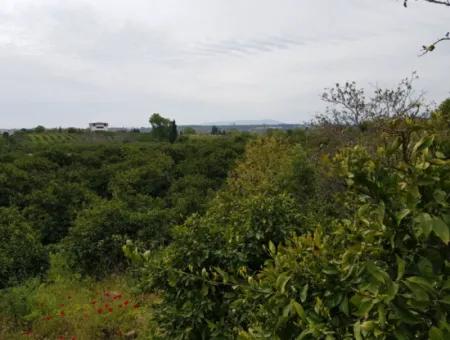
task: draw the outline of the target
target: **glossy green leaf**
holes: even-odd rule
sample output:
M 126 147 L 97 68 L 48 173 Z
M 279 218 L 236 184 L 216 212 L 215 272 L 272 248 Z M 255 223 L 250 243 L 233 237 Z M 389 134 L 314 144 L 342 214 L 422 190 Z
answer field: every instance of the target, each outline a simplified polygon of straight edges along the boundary
M 425 136 L 416 143 L 413 148 L 413 153 L 416 153 L 426 148 L 430 147 L 433 143 L 435 137 L 433 136 L 435 135 L 427 135 L 429 136 Z
M 396 280 L 398 281 L 399 280 L 403 277 L 405 270 L 405 266 L 406 262 L 401 258 L 397 255 L 396 254 L 397 270 L 397 276 Z
M 369 273 L 378 281 L 382 283 L 383 283 L 390 278 L 389 277 L 388 274 L 375 265 L 373 262 L 368 262 L 370 263 L 367 263 L 366 267 Z
M 432 218 L 430 214 L 426 213 L 420 213 L 415 219 L 415 225 L 417 229 L 417 236 L 423 235 L 427 238 L 432 230 Z
M 360 321 L 356 321 L 353 327 L 354 336 L 355 340 L 361 340 L 363 339 L 361 333 L 361 325 Z
M 375 303 L 373 300 L 369 299 L 363 299 L 355 306 L 357 307 L 357 311 L 354 313 L 356 316 L 365 317 L 371 310 L 374 307 Z
M 434 290 L 433 283 L 425 278 L 424 277 L 416 276 L 411 276 L 406 279 L 407 282 L 410 282 L 418 285 L 425 289 L 425 290 L 432 291 Z
M 347 296 L 345 296 L 342 300 L 339 306 L 339 308 L 344 314 L 348 316 L 349 314 L 349 304 Z
M 304 285 L 300 294 L 300 298 L 302 303 L 306 301 L 308 292 L 309 285 L 307 284 L 305 285 Z
M 292 307 L 300 318 L 304 321 L 306 321 L 306 314 L 301 304 L 294 300 L 291 300 L 291 305 Z
M 424 289 L 419 285 L 409 282 L 405 282 L 405 284 L 410 290 L 413 294 L 415 299 L 419 301 L 429 301 L 429 296 L 426 290 Z
M 401 221 L 407 216 L 411 213 L 410 209 L 404 209 L 402 210 L 396 214 L 396 219 L 397 225 L 400 225 Z
M 438 189 L 434 191 L 433 196 L 436 202 L 437 202 L 441 205 L 445 207 L 447 206 L 447 194 L 442 190 Z
M 286 286 L 291 277 L 286 274 L 288 273 L 281 273 L 277 279 L 276 284 L 277 289 L 283 294 L 285 293 Z
M 432 220 L 432 229 L 435 234 L 446 244 L 448 244 L 450 239 L 450 236 L 449 227 L 442 219 L 438 217 L 434 217 Z
M 270 253 L 272 256 L 276 254 L 276 248 L 273 242 L 271 241 L 269 241 L 269 249 Z

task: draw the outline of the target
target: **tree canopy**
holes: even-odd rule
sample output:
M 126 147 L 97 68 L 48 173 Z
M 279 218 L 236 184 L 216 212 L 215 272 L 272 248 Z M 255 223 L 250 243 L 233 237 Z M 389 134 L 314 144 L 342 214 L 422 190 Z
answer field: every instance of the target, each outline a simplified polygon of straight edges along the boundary
M 171 143 L 175 142 L 178 136 L 178 132 L 176 122 L 167 118 L 163 117 L 158 113 L 154 113 L 150 118 L 149 121 L 152 127 L 152 131 L 151 132 L 153 136 L 157 139 L 161 141 L 168 141 Z

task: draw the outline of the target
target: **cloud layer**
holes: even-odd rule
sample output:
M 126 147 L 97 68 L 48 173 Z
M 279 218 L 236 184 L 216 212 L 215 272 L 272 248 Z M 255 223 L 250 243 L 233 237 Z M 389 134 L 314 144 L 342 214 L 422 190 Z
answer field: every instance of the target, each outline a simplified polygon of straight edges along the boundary
M 91 120 L 105 120 L 116 126 L 143 126 L 152 112 L 160 112 L 174 118 L 180 123 L 200 123 L 208 121 L 269 118 L 290 122 L 302 122 L 324 108 L 319 95 L 324 88 L 340 81 L 355 80 L 364 86 L 390 86 L 417 70 L 422 77 L 417 87 L 427 90 L 429 98 L 438 101 L 450 95 L 448 83 L 450 72 L 450 44 L 442 44 L 437 51 L 423 58 L 416 57 L 422 45 L 450 30 L 450 9 L 419 2 L 411 4 L 406 11 L 398 0 L 282 0 L 278 1 L 262 0 L 136 0 L 132 1 L 82 0 L 3 0 L 0 10 L 0 127 L 65 126 L 85 126 Z

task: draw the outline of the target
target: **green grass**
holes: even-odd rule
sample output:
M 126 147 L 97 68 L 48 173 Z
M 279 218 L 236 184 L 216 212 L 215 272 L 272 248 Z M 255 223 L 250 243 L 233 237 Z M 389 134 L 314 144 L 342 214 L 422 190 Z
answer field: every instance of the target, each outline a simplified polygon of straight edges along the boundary
M 0 339 L 110 339 L 121 339 L 127 334 L 132 334 L 137 339 L 151 339 L 156 332 L 151 319 L 151 305 L 158 301 L 155 295 L 137 294 L 132 291 L 131 286 L 125 276 L 113 276 L 100 281 L 81 278 L 65 271 L 63 264 L 58 256 L 53 256 L 53 264 L 45 283 L 35 279 L 14 288 L 0 292 Z

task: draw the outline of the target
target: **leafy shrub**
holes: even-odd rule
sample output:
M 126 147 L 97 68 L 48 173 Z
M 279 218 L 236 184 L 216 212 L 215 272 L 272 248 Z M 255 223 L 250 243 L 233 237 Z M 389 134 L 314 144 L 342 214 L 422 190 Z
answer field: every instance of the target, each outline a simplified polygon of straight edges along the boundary
M 255 141 L 248 146 L 246 156 L 231 174 L 226 187 L 211 203 L 203 216 L 194 216 L 172 231 L 173 241 L 165 250 L 141 254 L 131 243 L 124 248 L 128 257 L 140 264 L 143 287 L 161 294 L 162 302 L 158 305 L 155 317 L 167 338 L 186 339 L 214 338 L 271 339 L 358 339 L 419 338 L 444 339 L 450 336 L 448 308 L 450 293 L 449 239 L 450 211 L 449 205 L 450 169 L 448 150 L 442 140 L 428 133 L 422 124 L 410 131 L 410 144 L 402 145 L 404 139 L 398 138 L 372 152 L 360 146 L 341 151 L 331 164 L 335 168 L 313 170 L 306 156 L 273 137 Z M 324 217 L 308 218 L 312 225 L 304 225 L 304 213 L 313 216 L 308 210 L 326 203 L 322 200 L 310 205 L 304 192 L 295 195 L 295 190 L 310 191 L 315 201 L 325 193 L 316 194 L 316 184 L 306 181 L 309 173 L 317 182 L 322 181 L 317 175 L 334 170 L 334 181 L 339 183 L 340 211 Z M 327 198 L 333 197 L 335 188 L 331 187 Z
M 39 288 L 40 282 L 36 277 L 23 282 L 19 285 L 18 285 L 0 290 L 0 319 L 5 319 L 10 327 L 16 329 L 22 326 L 27 320 L 28 315 L 32 314 L 35 295 L 34 294 L 35 290 Z
M 187 175 L 173 181 L 167 195 L 170 206 L 174 208 L 176 214 L 183 220 L 194 212 L 199 213 L 203 213 L 209 201 L 207 200 L 213 197 L 215 186 L 215 181 L 204 176 L 200 175 Z
M 230 307 L 234 294 L 230 284 L 221 285 L 220 275 L 233 277 L 243 270 L 249 273 L 259 270 L 268 256 L 265 246 L 271 239 L 278 243 L 286 237 L 289 233 L 299 229 L 295 200 L 287 195 L 281 194 L 273 197 L 256 196 L 237 202 L 216 202 L 217 206 L 210 208 L 204 217 L 195 216 L 188 219 L 186 223 L 174 229 L 171 244 L 143 266 L 143 284 L 145 289 L 161 293 L 162 301 L 156 308 L 155 318 L 159 321 L 159 325 L 169 338 L 207 338 L 230 333 L 235 322 Z M 133 246 L 128 246 L 125 252 L 133 259 Z
M 122 268 L 126 262 L 121 251 L 121 246 L 126 240 L 136 233 L 137 229 L 135 225 L 130 224 L 130 214 L 125 204 L 117 200 L 107 201 L 99 200 L 98 202 L 82 212 L 76 220 L 65 241 L 65 247 L 72 265 L 83 273 L 95 276 L 102 276 L 108 272 Z
M 442 116 L 445 120 L 447 124 L 447 127 L 450 123 L 450 98 L 448 98 L 440 104 L 439 109 L 439 111 Z
M 36 190 L 26 197 L 26 206 L 23 211 L 24 216 L 32 223 L 35 229 L 40 230 L 41 238 L 44 244 L 54 243 L 58 242 L 66 236 L 76 217 L 79 211 L 88 206 L 94 198 L 93 194 L 78 184 L 72 183 L 66 183 L 58 181 L 52 181 L 46 185 L 46 189 Z
M 47 255 L 39 239 L 39 235 L 34 231 L 24 218 L 16 209 L 10 208 L 0 208 L 0 289 L 22 281 L 43 271 L 47 264 Z
M 286 190 L 289 182 L 292 178 L 293 166 L 293 156 L 297 150 L 283 138 L 273 137 L 269 136 L 264 138 L 259 138 L 252 141 L 246 145 L 245 158 L 239 162 L 230 174 L 227 181 L 229 191 L 238 196 L 246 196 L 259 193 L 269 194 L 276 193 Z
M 162 302 L 157 307 L 155 316 L 167 338 L 210 338 L 231 336 L 241 321 L 229 306 L 236 297 L 232 281 L 246 273 L 251 274 L 258 272 L 268 257 L 266 246 L 271 239 L 276 245 L 293 233 L 301 230 L 300 220 L 296 200 L 285 189 L 288 185 L 287 177 L 292 174 L 292 162 L 289 145 L 277 138 L 268 138 L 256 141 L 247 148 L 246 155 L 233 172 L 227 185 L 211 203 L 204 216 L 194 215 L 183 224 L 173 229 L 171 244 L 165 249 L 143 257 L 138 254 L 131 244 L 124 248 L 128 257 L 142 263 L 143 288 L 161 293 Z M 272 182 L 274 175 L 279 180 Z
M 108 273 L 124 269 L 127 262 L 121 250 L 127 239 L 139 239 L 140 244 L 151 248 L 155 248 L 165 243 L 168 238 L 168 225 L 172 219 L 170 211 L 163 208 L 154 200 L 155 206 L 140 210 L 133 210 L 124 202 L 114 199 L 109 201 L 103 200 L 98 200 L 88 208 L 80 213 L 64 242 L 64 246 L 73 267 L 84 274 L 101 277 Z
M 11 164 L 0 164 L 0 207 L 3 206 L 8 207 L 16 204 L 20 204 L 23 200 L 23 196 L 30 191 L 30 178 L 28 174 L 24 171 Z
M 128 199 L 139 194 L 153 196 L 163 196 L 168 188 L 170 180 L 170 170 L 173 164 L 172 160 L 169 156 L 162 154 L 156 154 L 151 161 L 148 161 L 144 164 L 126 164 L 120 165 L 126 167 L 123 171 L 118 171 L 111 181 L 110 185 L 110 189 L 114 196 L 123 199 Z
M 347 219 L 337 220 L 328 227 L 319 227 L 312 233 L 291 238 L 285 246 L 271 247 L 272 259 L 250 284 L 242 290 L 242 295 L 233 305 L 237 310 L 254 311 L 246 314 L 253 321 L 241 335 L 242 339 L 270 338 L 277 339 L 314 338 L 399 339 L 425 338 L 444 339 L 450 336 L 448 308 L 450 299 L 449 234 L 450 219 L 449 214 L 450 164 L 437 144 L 433 144 L 434 137 L 426 134 L 416 144 L 407 145 L 411 152 L 411 163 L 406 163 L 393 156 L 402 145 L 395 143 L 387 149 L 380 149 L 374 158 L 359 147 L 342 153 L 335 159 L 348 185 L 347 204 L 350 212 Z

